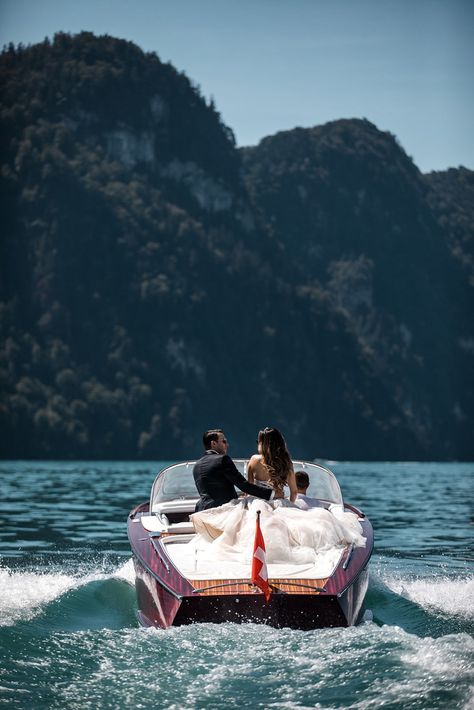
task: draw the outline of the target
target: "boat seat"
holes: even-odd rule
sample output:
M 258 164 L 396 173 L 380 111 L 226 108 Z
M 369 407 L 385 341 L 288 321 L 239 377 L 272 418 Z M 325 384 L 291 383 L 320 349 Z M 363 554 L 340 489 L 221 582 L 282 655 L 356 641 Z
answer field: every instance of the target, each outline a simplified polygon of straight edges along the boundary
M 195 512 L 195 508 L 198 498 L 192 499 L 164 501 L 156 504 L 152 507 L 151 512 L 160 515 L 165 515 L 168 519 L 170 523 L 180 523 L 185 522 L 189 523 L 189 516 Z
M 152 532 L 175 533 L 195 533 L 194 525 L 189 521 L 165 524 L 164 521 L 155 515 L 142 515 L 140 519 L 143 527 L 148 531 Z
M 172 523 L 168 525 L 164 532 L 170 533 L 195 533 L 194 525 L 190 522 L 182 522 L 178 523 Z

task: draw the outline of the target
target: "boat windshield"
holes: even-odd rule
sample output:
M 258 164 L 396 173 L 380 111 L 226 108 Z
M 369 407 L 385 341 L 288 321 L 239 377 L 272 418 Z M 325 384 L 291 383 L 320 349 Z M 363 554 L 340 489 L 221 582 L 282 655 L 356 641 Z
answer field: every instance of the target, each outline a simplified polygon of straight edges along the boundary
M 184 500 L 196 500 L 198 496 L 193 477 L 193 469 L 195 461 L 176 463 L 164 469 L 157 476 L 151 489 L 150 506 L 150 511 L 154 511 L 155 507 L 162 502 L 179 499 Z M 342 503 L 342 495 L 336 478 L 332 472 L 318 464 L 294 460 L 293 465 L 295 471 L 305 471 L 311 481 L 306 495 L 334 503 Z M 233 459 L 236 466 L 242 474 L 246 477 L 248 459 Z

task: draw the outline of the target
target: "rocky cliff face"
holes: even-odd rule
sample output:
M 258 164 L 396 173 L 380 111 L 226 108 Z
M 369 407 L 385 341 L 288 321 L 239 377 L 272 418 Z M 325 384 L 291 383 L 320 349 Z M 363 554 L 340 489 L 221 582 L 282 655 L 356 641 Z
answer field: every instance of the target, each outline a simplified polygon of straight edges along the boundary
M 283 429 L 295 455 L 340 458 L 471 458 L 472 394 L 465 384 L 472 363 L 474 335 L 468 315 L 472 296 L 468 265 L 471 240 L 456 176 L 450 176 L 450 201 L 440 204 L 441 177 L 422 176 L 390 135 L 363 121 L 340 121 L 313 129 L 287 132 L 265 139 L 258 147 L 237 152 L 231 132 L 183 75 L 127 42 L 85 33 L 21 50 L 9 49 L 2 54 L 2 209 L 6 234 L 1 245 L 0 324 L 3 344 L 0 352 L 2 455 L 14 457 L 144 458 L 189 457 L 199 454 L 201 430 L 213 425 L 226 426 L 234 454 L 252 451 L 257 429 L 271 423 Z M 462 173 L 464 195 L 472 174 Z
M 305 280 L 316 280 L 345 314 L 350 328 L 373 357 L 375 370 L 391 387 L 395 400 L 425 449 L 437 448 L 449 456 L 462 449 L 469 434 L 462 424 L 472 418 L 472 398 L 462 385 L 470 365 L 462 345 L 472 328 L 470 314 L 472 295 L 462 268 L 454 257 L 455 241 L 449 238 L 433 206 L 434 197 L 430 181 L 422 176 L 391 135 L 381 133 L 368 121 L 337 121 L 311 130 L 288 131 L 266 139 L 256 148 L 243 150 L 246 182 L 255 204 L 264 210 L 265 218 L 292 252 L 297 254 L 300 277 Z M 459 422 L 454 427 L 459 433 L 454 442 L 447 433 L 447 419 Z M 446 211 L 454 213 L 455 198 Z

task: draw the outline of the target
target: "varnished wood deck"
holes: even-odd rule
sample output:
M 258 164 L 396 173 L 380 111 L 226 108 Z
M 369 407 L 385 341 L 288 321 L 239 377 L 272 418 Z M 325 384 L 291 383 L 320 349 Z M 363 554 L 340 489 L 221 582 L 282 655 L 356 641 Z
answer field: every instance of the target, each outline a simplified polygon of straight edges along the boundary
M 204 596 L 246 594 L 261 593 L 260 589 L 253 586 L 248 579 L 217 579 L 213 580 L 209 579 L 201 579 L 197 580 L 189 579 L 190 584 L 197 590 L 201 590 L 198 596 Z M 317 595 L 323 590 L 327 582 L 328 578 L 322 579 L 268 579 L 273 592 L 279 592 L 287 594 L 300 594 Z

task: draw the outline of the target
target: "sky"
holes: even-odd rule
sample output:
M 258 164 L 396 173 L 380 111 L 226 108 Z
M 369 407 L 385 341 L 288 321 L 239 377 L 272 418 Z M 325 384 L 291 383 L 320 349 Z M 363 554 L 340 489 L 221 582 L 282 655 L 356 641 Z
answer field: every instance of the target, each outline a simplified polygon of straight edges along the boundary
M 59 31 L 74 33 L 84 30 L 128 39 L 185 72 L 206 98 L 213 98 L 224 122 L 233 130 L 238 146 L 257 144 L 263 137 L 298 126 L 308 127 L 343 118 L 368 118 L 381 130 L 392 132 L 423 173 L 463 165 L 474 170 L 474 0 L 133 0 L 0 0 L 0 45 L 37 43 Z

